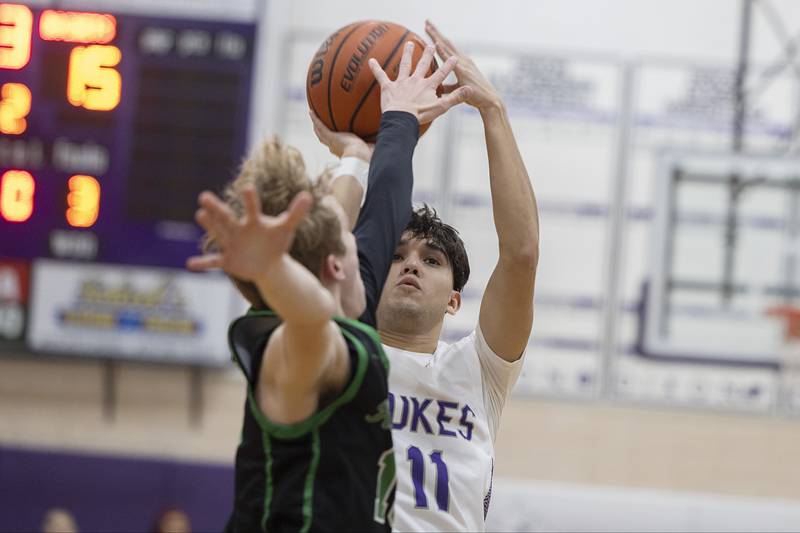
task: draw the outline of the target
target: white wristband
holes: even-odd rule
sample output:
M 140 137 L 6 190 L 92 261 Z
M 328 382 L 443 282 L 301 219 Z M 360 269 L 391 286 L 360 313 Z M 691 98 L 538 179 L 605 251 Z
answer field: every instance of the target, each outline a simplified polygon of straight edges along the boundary
M 368 179 L 369 163 L 357 157 L 343 157 L 340 161 L 339 165 L 334 169 L 331 182 L 340 176 L 346 175 L 355 177 L 358 182 L 362 185 L 363 191 L 366 194 Z M 362 194 L 362 203 L 363 205 L 364 194 Z

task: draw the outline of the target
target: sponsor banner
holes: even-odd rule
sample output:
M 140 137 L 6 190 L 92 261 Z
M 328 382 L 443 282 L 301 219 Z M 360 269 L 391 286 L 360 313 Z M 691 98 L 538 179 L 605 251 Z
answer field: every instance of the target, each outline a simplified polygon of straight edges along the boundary
M 240 309 L 231 283 L 223 276 L 212 274 L 197 274 L 179 270 L 59 262 L 50 260 L 40 260 L 34 263 L 30 326 L 28 332 L 28 344 L 35 350 L 93 356 L 120 357 L 186 363 L 219 364 L 228 361 L 227 330 L 229 322 Z
M 19 341 L 23 339 L 25 329 L 28 300 L 30 271 L 28 262 L 0 259 L 0 340 Z

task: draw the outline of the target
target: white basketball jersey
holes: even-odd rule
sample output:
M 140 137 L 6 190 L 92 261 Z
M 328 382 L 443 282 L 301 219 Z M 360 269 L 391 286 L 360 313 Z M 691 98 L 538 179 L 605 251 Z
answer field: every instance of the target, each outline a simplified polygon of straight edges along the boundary
M 391 363 L 389 380 L 393 443 L 396 463 L 397 481 L 393 525 L 394 531 L 483 531 L 485 514 L 490 501 L 494 460 L 494 441 L 505 399 L 520 373 L 523 357 L 513 363 L 508 363 L 490 350 L 479 328 L 454 344 L 439 343 L 435 354 L 409 352 L 383 345 Z

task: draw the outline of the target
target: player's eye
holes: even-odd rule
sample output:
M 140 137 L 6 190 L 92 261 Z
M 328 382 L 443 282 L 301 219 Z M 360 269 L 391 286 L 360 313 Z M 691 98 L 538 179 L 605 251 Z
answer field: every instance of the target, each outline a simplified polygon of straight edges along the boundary
M 441 264 L 439 260 L 435 258 L 431 257 L 425 259 L 426 262 L 433 265 L 438 266 Z
M 392 259 L 394 261 L 398 261 L 403 260 L 403 258 L 400 254 L 396 253 L 394 253 Z

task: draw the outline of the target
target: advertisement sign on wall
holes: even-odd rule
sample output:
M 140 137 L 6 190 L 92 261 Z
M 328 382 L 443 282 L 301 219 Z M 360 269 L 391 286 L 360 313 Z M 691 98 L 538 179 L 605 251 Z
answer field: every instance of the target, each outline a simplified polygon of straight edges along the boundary
M 222 275 L 191 273 L 179 270 L 73 263 L 41 260 L 34 263 L 28 343 L 35 350 L 80 355 L 118 357 L 185 363 L 220 364 L 228 360 L 227 329 L 229 322 L 240 309 L 230 282 Z

